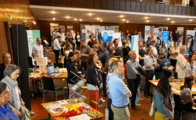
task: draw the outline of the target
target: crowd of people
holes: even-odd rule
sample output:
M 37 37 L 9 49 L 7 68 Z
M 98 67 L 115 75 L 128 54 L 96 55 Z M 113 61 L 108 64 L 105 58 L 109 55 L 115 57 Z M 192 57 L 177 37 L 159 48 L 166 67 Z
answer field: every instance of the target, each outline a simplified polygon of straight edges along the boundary
M 180 98 L 183 104 L 183 109 L 188 112 L 195 112 L 195 110 L 191 107 L 195 105 L 191 90 L 196 78 L 195 70 L 196 66 L 196 51 L 191 51 L 187 59 L 185 55 L 187 49 L 185 45 L 178 44 L 180 37 L 176 32 L 173 36 L 171 31 L 168 45 L 166 45 L 165 41 L 160 42 L 160 38 L 154 39 L 154 36 L 149 37 L 146 43 L 142 37 L 141 32 L 135 32 L 134 35 L 139 35 L 139 39 L 138 48 L 139 54 L 137 55 L 136 51 L 131 49 L 130 33 L 127 30 L 127 34 L 123 36 L 122 46 L 119 46 L 119 39 L 110 40 L 107 45 L 107 43 L 101 40 L 99 29 L 97 29 L 96 33 L 92 33 L 88 42 L 80 36 L 78 31 L 76 35 L 68 29 L 68 31 L 62 40 L 62 35 L 61 29 L 58 33 L 56 30 L 53 34 L 52 47 L 55 54 L 55 63 L 60 63 L 59 58 L 61 55 L 61 61 L 67 69 L 68 73 L 67 81 L 69 90 L 69 98 L 76 98 L 80 96 L 76 95 L 73 95 L 70 88 L 76 84 L 78 79 L 73 73 L 87 80 L 86 84 L 90 99 L 90 105 L 98 111 L 99 107 L 91 101 L 104 102 L 106 101 L 101 96 L 108 97 L 109 120 L 126 120 L 130 119 L 129 106 L 134 110 L 141 110 L 140 106 L 137 105 L 140 97 L 140 89 L 144 90 L 144 95 L 147 99 L 150 96 L 154 96 L 154 105 L 153 108 L 155 120 L 164 120 L 165 118 L 174 119 L 174 111 L 175 103 L 173 94 L 170 83 L 174 81 L 174 73 L 176 72 L 179 78 L 185 79 L 184 84 L 181 88 Z M 0 117 L 8 116 L 4 118 L 18 119 L 23 116 L 21 110 L 21 109 L 25 109 L 25 104 L 21 97 L 21 92 L 17 83 L 17 79 L 22 71 L 18 65 L 11 64 L 11 57 L 9 53 L 6 53 L 2 55 L 3 62 L 0 66 Z M 155 91 L 154 95 L 150 91 L 150 84 L 149 80 L 152 80 L 154 75 L 157 72 L 161 72 L 161 76 Z M 44 51 L 39 38 L 37 38 L 37 44 L 33 46 L 32 55 L 33 58 L 39 56 L 40 50 Z M 80 56 L 80 60 L 78 60 L 76 53 L 78 52 Z M 142 83 L 145 83 L 145 87 L 142 88 Z M 128 86 L 126 86 L 124 79 L 126 80 Z M 139 61 L 136 60 L 137 56 L 139 57 Z M 41 53 L 43 56 L 44 52 Z

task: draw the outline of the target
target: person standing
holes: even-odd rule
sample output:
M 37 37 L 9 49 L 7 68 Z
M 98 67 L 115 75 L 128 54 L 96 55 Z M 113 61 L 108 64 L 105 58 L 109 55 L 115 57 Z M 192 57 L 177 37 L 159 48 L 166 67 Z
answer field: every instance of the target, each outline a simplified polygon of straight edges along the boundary
M 87 45 L 85 40 L 83 39 L 80 40 L 81 46 L 80 50 L 81 58 L 81 63 L 82 67 L 84 67 L 85 71 L 87 69 L 87 65 L 89 53 L 91 53 L 91 48 Z
M 80 40 L 81 38 L 79 33 L 78 31 L 75 37 L 77 48 L 77 50 L 80 50 Z
M 156 43 L 154 39 L 151 43 L 151 45 L 153 52 L 153 56 L 156 58 L 158 58 L 158 54 L 156 46 L 155 47 Z
M 150 92 L 150 84 L 149 80 L 152 80 L 154 72 L 154 65 L 157 64 L 156 60 L 153 56 L 153 51 L 152 47 L 148 47 L 147 50 L 147 54 L 148 54 L 144 59 L 145 70 L 147 74 L 145 83 L 144 96 L 147 98 L 149 98 L 150 95 L 151 97 Z
M 71 39 L 73 39 L 72 33 L 70 29 L 68 29 L 66 34 L 66 38 Z
M 133 50 L 128 53 L 130 58 L 127 62 L 126 66 L 127 70 L 128 80 L 127 78 L 128 87 L 132 94 L 131 101 L 131 108 L 134 109 L 141 109 L 137 106 L 136 106 L 135 102 L 136 100 L 136 96 L 140 82 L 140 81 L 137 76 L 140 75 L 140 74 L 137 69 L 138 68 L 142 66 L 136 61 L 136 58 L 137 56 L 134 50 Z
M 54 31 L 52 34 L 52 42 L 51 40 L 53 46 L 53 43 L 56 38 L 56 37 L 59 33 L 56 27 Z
M 92 36 L 91 34 L 90 41 L 88 41 L 88 45 L 91 47 L 89 48 L 93 48 L 94 40 L 94 33 Z
M 11 55 L 8 53 L 4 53 L 2 56 L 3 63 L 1 64 L 0 65 L 0 82 L 4 77 L 4 73 L 3 73 L 7 65 L 11 64 Z
M 123 81 L 121 77 L 124 75 L 124 70 L 125 70 L 123 66 L 122 61 L 118 60 L 116 60 L 112 62 L 111 66 L 112 74 L 109 78 L 109 89 L 112 101 L 112 103 L 111 108 L 114 114 L 114 120 L 130 120 L 130 115 L 128 105 L 129 107 L 129 97 L 133 96 L 132 95 L 130 91 Z
M 179 37 L 181 36 L 179 35 L 177 30 L 176 29 L 174 35 L 173 33 L 173 38 L 174 42 L 177 42 Z
M 120 48 L 118 47 L 119 41 L 118 39 L 114 39 L 113 43 L 114 45 L 114 46 L 110 51 L 110 57 L 122 58 L 121 57 L 123 56 L 122 52 L 122 48 Z
M 40 38 L 36 38 L 36 42 L 38 43 L 34 45 L 32 51 L 32 58 L 33 56 L 35 66 L 37 66 L 36 62 L 36 58 L 41 57 L 43 57 L 43 47 L 42 42 Z
M 128 52 L 129 54 L 130 49 L 131 50 L 129 46 L 128 47 L 126 41 L 123 41 L 122 45 L 123 44 L 122 52 L 123 54 L 123 61 L 125 65 L 128 60 L 129 58 Z
M 61 39 L 61 37 L 60 36 L 56 36 L 58 37 L 54 40 L 53 47 L 55 55 L 55 61 L 57 64 L 59 59 L 59 55 L 61 48 L 59 42 Z
M 87 88 L 89 92 L 90 99 L 90 103 L 89 105 L 97 110 L 99 110 L 99 106 L 96 104 L 92 102 L 92 100 L 99 103 L 99 88 L 100 90 L 103 86 L 102 82 L 102 78 L 99 77 L 99 75 L 96 64 L 97 64 L 98 60 L 98 58 L 97 54 L 93 53 L 90 53 L 89 56 L 88 60 L 87 75 Z
M 188 62 L 186 66 L 186 77 L 190 77 L 190 76 L 196 79 L 196 71 L 195 73 L 196 69 L 196 62 L 195 64 L 196 58 L 195 56 L 192 52 L 190 55 L 189 53 Z
M 59 29 L 59 36 L 61 36 L 61 41 L 59 42 L 63 43 L 65 40 L 65 36 L 66 38 L 65 34 L 62 29 Z
M 107 47 L 108 52 L 110 52 L 110 51 L 113 47 L 113 45 L 112 47 L 113 43 L 112 39 L 111 39 L 108 44 Z
M 177 46 L 177 42 L 174 42 L 174 46 L 172 48 L 171 47 L 169 51 L 170 57 L 170 64 L 174 67 L 174 71 L 176 69 L 177 57 L 179 53 L 179 47 Z
M 159 48 L 159 54 L 166 54 L 168 52 L 167 49 L 166 44 L 165 46 L 165 41 L 163 39 L 161 46 Z
M 183 78 L 181 79 L 185 78 L 186 72 L 185 73 L 186 69 L 187 61 L 184 56 L 184 55 L 186 52 L 186 46 L 184 45 L 183 44 L 180 48 L 180 52 L 177 57 L 176 70 L 176 71 L 178 74 L 178 79 Z
M 121 32 L 121 42 L 123 42 L 125 38 L 125 34 L 124 36 L 123 32 Z
M 169 118 L 170 120 L 174 120 L 174 113 L 175 103 L 173 93 L 171 87 L 171 85 L 169 83 L 174 81 L 173 71 L 169 69 L 163 69 L 162 73 L 161 74 L 160 79 L 156 88 L 154 95 L 154 109 L 153 107 L 154 115 L 154 120 L 164 120 Z
M 101 42 L 102 38 L 101 37 L 101 33 L 100 33 L 98 28 L 97 27 L 95 35 L 95 39 L 98 39 L 99 43 Z
M 189 5 L 190 7 L 194 7 L 195 6 L 194 1 L 195 0 L 190 0 Z
M 139 41 L 139 63 L 143 68 L 144 64 L 144 58 L 146 57 L 146 53 L 144 49 L 143 50 L 144 46 L 144 43 L 141 41 Z M 142 91 L 144 89 L 145 81 L 145 76 L 141 75 L 142 77 L 141 85 L 140 86 L 139 91 L 141 87 Z
M 101 42 L 100 46 L 101 50 L 99 54 L 99 60 L 101 61 L 102 67 L 101 72 L 103 83 L 103 92 L 105 97 L 107 97 L 106 88 L 106 77 L 108 70 L 108 62 L 110 58 L 109 53 L 106 48 L 107 44 L 105 41 L 101 41 Z
M 168 47 L 169 49 L 173 47 L 174 46 L 174 42 L 171 36 L 168 42 Z

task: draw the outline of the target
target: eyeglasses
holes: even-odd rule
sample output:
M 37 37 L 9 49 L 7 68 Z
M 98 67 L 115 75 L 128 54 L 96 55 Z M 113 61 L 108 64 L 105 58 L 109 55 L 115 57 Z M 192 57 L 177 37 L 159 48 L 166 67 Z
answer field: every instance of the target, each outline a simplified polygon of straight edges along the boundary
M 12 73 L 19 76 L 20 74 L 21 73 L 16 73 L 14 72 Z

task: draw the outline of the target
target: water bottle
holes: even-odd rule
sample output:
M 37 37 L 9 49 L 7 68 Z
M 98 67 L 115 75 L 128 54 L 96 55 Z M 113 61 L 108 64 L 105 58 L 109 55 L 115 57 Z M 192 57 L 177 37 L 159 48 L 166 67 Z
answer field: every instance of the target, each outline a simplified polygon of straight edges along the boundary
M 154 82 L 156 78 L 154 74 L 153 76 L 153 80 Z
M 57 73 L 59 73 L 59 68 L 57 66 L 56 70 L 57 68 Z

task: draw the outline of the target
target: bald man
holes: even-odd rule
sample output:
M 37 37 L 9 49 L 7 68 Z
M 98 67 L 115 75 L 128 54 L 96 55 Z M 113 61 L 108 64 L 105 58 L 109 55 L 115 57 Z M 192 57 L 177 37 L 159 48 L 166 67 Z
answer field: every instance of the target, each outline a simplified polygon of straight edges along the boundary
M 40 38 L 37 38 L 36 40 L 37 44 L 34 45 L 32 51 L 32 57 L 34 60 L 35 67 L 36 65 L 37 67 L 36 62 L 36 58 L 39 57 L 43 57 L 43 47 L 42 42 Z
M 8 53 L 4 53 L 2 56 L 3 63 L 1 64 L 0 65 L 0 82 L 4 77 L 4 73 L 3 75 L 4 69 L 5 69 L 7 65 L 11 64 L 11 55 Z

